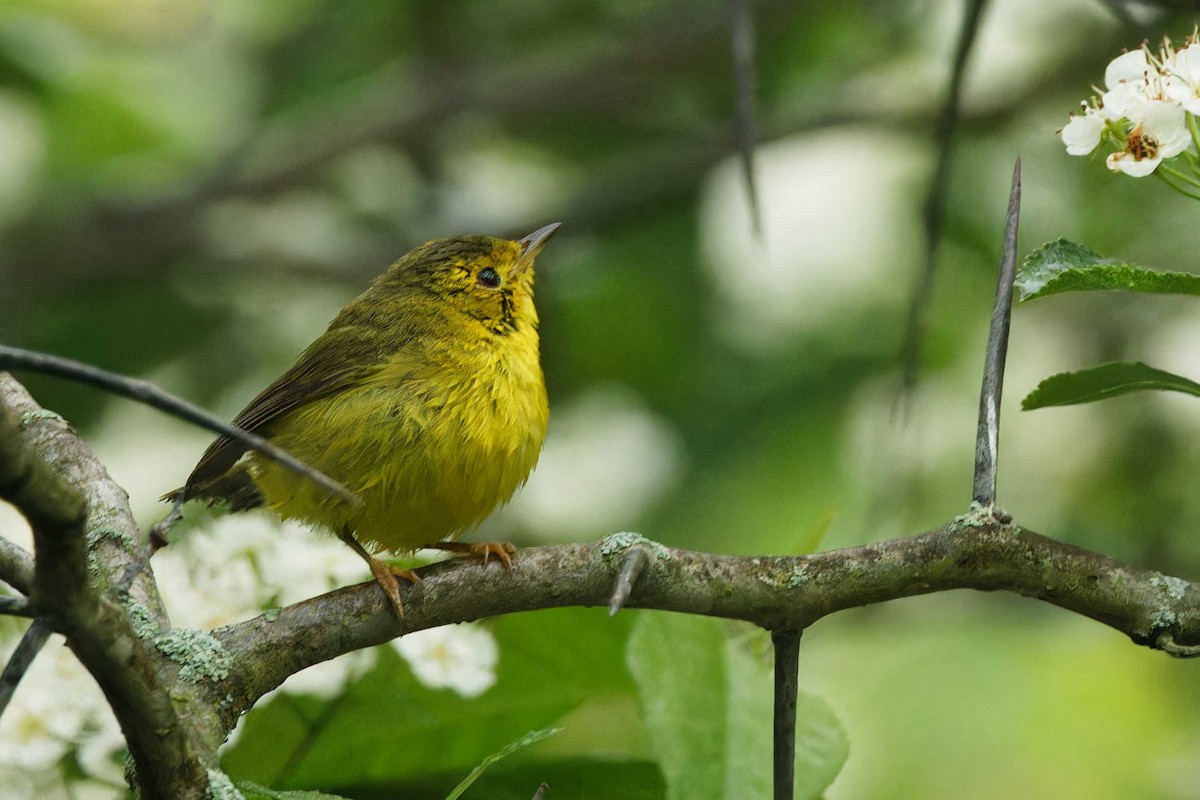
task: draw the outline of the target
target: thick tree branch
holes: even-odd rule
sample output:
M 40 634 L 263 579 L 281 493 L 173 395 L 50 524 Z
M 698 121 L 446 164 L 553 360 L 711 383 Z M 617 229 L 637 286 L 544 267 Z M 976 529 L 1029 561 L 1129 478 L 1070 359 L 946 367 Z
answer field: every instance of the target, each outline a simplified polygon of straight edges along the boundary
M 740 619 L 767 629 L 803 628 L 836 611 L 893 599 L 954 589 L 1004 590 L 1039 599 L 1102 622 L 1130 636 L 1133 641 L 1177 655 L 1194 655 L 1186 648 L 1200 645 L 1200 586 L 1181 579 L 1124 565 L 1110 558 L 998 521 L 983 512 L 956 519 L 936 530 L 916 536 L 806 556 L 735 557 L 671 549 L 650 543 L 630 543 L 626 534 L 594 543 L 529 548 L 519 551 L 510 571 L 457 561 L 434 565 L 422 571 L 423 581 L 407 591 L 403 624 L 397 621 L 375 583 L 345 588 L 215 632 L 232 659 L 230 678 L 213 687 L 213 696 L 234 698 L 222 711 L 228 726 L 258 698 L 298 670 L 356 649 L 377 645 L 407 632 L 496 615 L 555 607 L 607 605 L 627 546 L 649 545 L 656 555 L 631 591 L 625 606 Z
M 138 777 L 144 798 L 202 798 L 208 785 L 206 763 L 212 755 L 195 733 L 195 725 L 181 723 L 163 673 L 170 674 L 166 658 L 147 643 L 144 631 L 135 631 L 129 604 L 104 593 L 89 579 L 89 564 L 117 566 L 110 540 L 131 541 L 132 524 L 124 496 L 62 419 L 43 412 L 11 377 L 0 372 L 0 497 L 13 504 L 30 522 L 34 535 L 36 557 L 30 597 L 39 617 L 67 637 L 67 643 L 100 685 L 117 717 L 138 768 Z M 136 586 L 145 623 L 153 628 L 158 601 L 147 576 Z

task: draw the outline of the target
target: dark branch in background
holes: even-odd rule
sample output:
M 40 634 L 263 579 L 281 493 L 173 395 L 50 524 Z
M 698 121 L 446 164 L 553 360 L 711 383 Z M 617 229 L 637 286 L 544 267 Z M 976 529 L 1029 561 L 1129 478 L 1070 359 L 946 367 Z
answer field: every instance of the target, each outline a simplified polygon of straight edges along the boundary
M 982 382 L 976 442 L 973 501 L 988 509 L 992 509 L 996 501 L 1000 407 L 1010 326 L 1013 289 L 1016 269 L 1021 190 L 1020 158 L 1015 163 L 1007 212 L 1002 256 L 989 331 Z
M 794 800 L 795 741 L 798 683 L 798 665 L 801 631 L 793 629 L 782 629 L 771 632 L 775 655 L 774 674 L 773 789 L 774 800 Z
M 754 153 L 758 137 L 755 115 L 754 69 L 755 41 L 754 22 L 749 0 L 730 0 L 732 50 L 736 96 L 736 138 L 754 232 L 761 237 L 763 232 L 761 211 L 754 170 Z
M 235 440 L 307 478 L 348 502 L 359 504 L 359 498 L 336 481 L 300 461 L 262 437 L 222 421 L 200 408 L 145 381 L 116 374 L 73 360 L 4 345 L 0 345 L 0 370 L 23 369 L 56 376 L 91 385 L 108 392 L 132 399 L 203 428 Z
M 37 654 L 45 644 L 52 631 L 48 623 L 40 619 L 35 619 L 23 635 L 0 676 L 0 719 L 2 719 L 19 683 L 28 670 Z M 10 601 L 15 598 L 3 598 Z
M 925 259 L 914 288 L 900 351 L 903 373 L 903 392 L 908 394 L 916 383 L 927 322 L 926 318 L 944 223 L 951 163 L 954 151 L 954 133 L 959 123 L 962 88 L 969 56 L 988 0 L 965 0 L 966 6 L 945 103 L 935 124 L 934 141 L 938 155 L 923 209 L 925 244 Z

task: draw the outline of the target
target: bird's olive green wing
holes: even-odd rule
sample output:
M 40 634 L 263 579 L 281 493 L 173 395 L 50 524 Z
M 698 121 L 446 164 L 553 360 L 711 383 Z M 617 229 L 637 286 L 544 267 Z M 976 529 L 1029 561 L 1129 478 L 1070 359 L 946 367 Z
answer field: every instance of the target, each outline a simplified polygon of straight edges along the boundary
M 254 398 L 233 420 L 233 425 L 269 438 L 271 423 L 288 411 L 362 380 L 382 366 L 384 354 L 380 348 L 378 331 L 372 328 L 354 325 L 330 329 L 305 350 L 291 368 Z M 221 436 L 209 446 L 192 472 L 183 488 L 167 495 L 168 499 L 189 499 L 199 496 L 211 496 L 212 500 L 224 499 L 219 482 L 247 450 L 246 444 Z

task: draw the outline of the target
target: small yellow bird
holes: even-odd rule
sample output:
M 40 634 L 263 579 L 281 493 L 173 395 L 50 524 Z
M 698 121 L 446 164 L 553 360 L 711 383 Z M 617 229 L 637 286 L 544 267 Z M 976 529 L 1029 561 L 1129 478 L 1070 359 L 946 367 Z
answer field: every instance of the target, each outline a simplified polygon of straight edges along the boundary
M 514 547 L 503 543 L 458 544 L 450 540 L 479 523 L 523 484 L 537 461 L 546 431 L 549 409 L 539 357 L 538 319 L 533 300 L 534 259 L 560 225 L 555 222 L 515 242 L 481 235 L 433 240 L 409 252 L 341 310 L 322 335 L 305 350 L 289 370 L 257 396 L 233 421 L 237 426 L 260 434 L 343 485 L 363 501 L 356 506 L 227 437 L 218 438 L 205 452 L 184 486 L 163 498 L 179 502 L 198 498 L 212 504 L 226 501 L 234 512 L 265 505 L 282 515 L 333 531 L 365 559 L 399 617 L 403 613 L 397 577 L 418 581 L 412 571 L 395 569 L 370 554 L 364 545 L 388 551 L 410 551 L 426 546 L 495 557 L 508 567 Z

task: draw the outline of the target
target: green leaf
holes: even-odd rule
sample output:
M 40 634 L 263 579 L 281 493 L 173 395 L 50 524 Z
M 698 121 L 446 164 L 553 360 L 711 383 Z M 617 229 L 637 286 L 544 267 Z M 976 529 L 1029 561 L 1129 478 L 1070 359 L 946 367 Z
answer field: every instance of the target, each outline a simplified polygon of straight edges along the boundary
M 1153 390 L 1169 390 L 1200 396 L 1200 385 L 1186 378 L 1154 368 L 1140 362 L 1113 362 L 1093 368 L 1074 372 L 1057 374 L 1045 379 L 1022 402 L 1022 410 L 1093 402 L 1136 391 Z
M 1105 259 L 1089 249 L 1062 238 L 1048 243 L 1028 255 L 1022 263 L 1015 281 L 1019 301 L 1025 301 L 1057 293 L 1072 291 L 1117 290 L 1169 294 L 1200 295 L 1200 275 L 1187 273 L 1158 271 L 1114 259 Z
M 489 766 L 519 750 L 529 746 L 559 732 L 562 728 L 552 728 L 532 731 L 521 738 L 512 742 L 499 751 L 487 757 L 447 796 L 446 800 L 457 800 L 475 781 L 479 779 Z
M 252 782 L 244 782 L 237 785 L 246 800 L 348 800 L 342 796 L 313 791 L 276 791 Z
M 642 613 L 631 635 L 627 659 L 638 685 L 646 726 L 666 781 L 670 800 L 720 800 L 731 797 L 762 797 L 771 796 L 772 730 L 772 669 L 747 649 L 745 641 L 726 640 L 721 622 L 701 617 Z M 796 768 L 797 798 L 817 797 L 839 773 L 848 753 L 847 735 L 830 709 L 821 699 L 802 693 L 798 699 L 798 727 Z
M 634 686 L 622 660 L 632 619 L 610 619 L 604 609 L 562 609 L 497 618 L 486 623 L 498 640 L 500 655 L 496 684 L 480 697 L 464 698 L 448 690 L 423 687 L 391 647 L 380 648 L 378 665 L 330 703 L 306 696 L 285 695 L 251 712 L 237 745 L 222 758 L 222 768 L 236 779 L 285 788 L 323 787 L 341 791 L 397 786 L 437 775 L 446 781 L 428 796 L 441 797 L 482 759 L 528 731 L 557 726 L 565 715 L 586 704 L 617 696 L 633 697 Z

